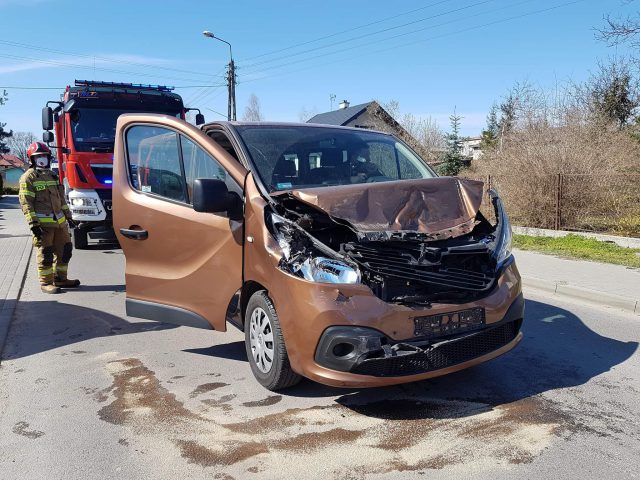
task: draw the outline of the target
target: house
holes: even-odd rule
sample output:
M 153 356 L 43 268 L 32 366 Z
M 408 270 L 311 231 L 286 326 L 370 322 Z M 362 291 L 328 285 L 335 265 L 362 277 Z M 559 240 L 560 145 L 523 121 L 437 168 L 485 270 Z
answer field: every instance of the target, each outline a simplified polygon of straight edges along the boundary
M 17 188 L 19 187 L 19 179 L 28 166 L 19 158 L 17 156 L 8 154 L 0 154 L 0 174 L 1 174 L 4 187 Z
M 309 119 L 306 123 L 324 124 L 328 125 L 345 126 L 376 130 L 391 133 L 404 141 L 429 162 L 435 161 L 433 152 L 429 152 L 387 112 L 377 101 L 373 101 L 352 106 L 348 101 L 344 100 L 339 104 L 339 109 L 318 114 Z
M 478 136 L 476 137 L 467 137 L 462 139 L 461 143 L 462 151 L 462 155 L 467 159 L 471 161 L 475 161 L 479 159 L 482 155 L 481 144 L 482 137 Z

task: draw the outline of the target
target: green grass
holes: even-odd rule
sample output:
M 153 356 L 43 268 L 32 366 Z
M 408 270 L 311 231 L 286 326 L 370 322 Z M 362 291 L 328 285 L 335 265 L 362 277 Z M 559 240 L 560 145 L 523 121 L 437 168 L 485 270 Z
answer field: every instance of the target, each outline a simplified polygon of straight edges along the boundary
M 570 234 L 561 238 L 531 236 L 527 235 L 514 235 L 513 244 L 515 248 L 535 251 L 568 257 L 640 268 L 640 249 L 627 248 L 611 243 L 583 237 L 578 235 Z

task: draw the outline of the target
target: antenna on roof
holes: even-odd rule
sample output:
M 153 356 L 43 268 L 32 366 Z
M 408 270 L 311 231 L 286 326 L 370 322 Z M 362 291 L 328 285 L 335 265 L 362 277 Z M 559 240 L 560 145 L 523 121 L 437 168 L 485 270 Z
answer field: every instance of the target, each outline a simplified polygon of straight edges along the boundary
M 336 94 L 330 94 L 330 109 L 332 112 L 333 108 L 333 102 L 334 102 L 336 98 Z

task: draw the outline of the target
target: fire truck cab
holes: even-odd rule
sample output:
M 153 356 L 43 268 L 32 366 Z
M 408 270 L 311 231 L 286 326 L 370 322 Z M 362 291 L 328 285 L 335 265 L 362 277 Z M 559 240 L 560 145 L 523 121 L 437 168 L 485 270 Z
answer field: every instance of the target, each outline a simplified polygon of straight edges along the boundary
M 196 109 L 185 109 L 181 96 L 172 92 L 173 88 L 165 86 L 80 80 L 76 80 L 74 86 L 67 86 L 59 101 L 48 101 L 42 112 L 43 140 L 57 150 L 60 180 L 64 186 L 72 216 L 77 226 L 73 231 L 74 247 L 80 249 L 87 248 L 89 238 L 115 240 L 112 225 L 112 181 L 114 143 L 117 118 L 124 113 L 160 113 L 184 119 L 187 111 Z M 204 123 L 204 116 L 198 110 L 196 124 Z

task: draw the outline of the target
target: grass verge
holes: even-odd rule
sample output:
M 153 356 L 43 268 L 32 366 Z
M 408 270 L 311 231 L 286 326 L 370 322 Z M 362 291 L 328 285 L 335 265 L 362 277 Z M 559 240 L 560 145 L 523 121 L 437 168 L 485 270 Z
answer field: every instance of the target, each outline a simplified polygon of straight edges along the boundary
M 543 237 L 524 235 L 514 235 L 513 247 L 523 250 L 529 250 L 558 255 L 568 257 L 640 268 L 640 249 L 627 248 L 619 246 L 613 243 L 605 242 L 572 234 L 562 237 Z

